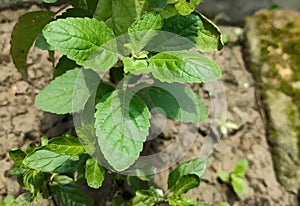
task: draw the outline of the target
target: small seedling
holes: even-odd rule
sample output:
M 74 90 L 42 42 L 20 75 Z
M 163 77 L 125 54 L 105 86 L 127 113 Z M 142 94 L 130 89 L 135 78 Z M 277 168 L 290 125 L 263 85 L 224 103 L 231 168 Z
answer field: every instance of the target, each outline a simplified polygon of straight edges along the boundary
M 242 159 L 238 161 L 235 166 L 233 172 L 228 173 L 230 172 L 222 171 L 220 172 L 219 176 L 222 182 L 230 184 L 234 191 L 239 197 L 246 193 L 247 191 L 247 185 L 244 179 L 246 173 L 248 169 L 248 162 L 246 159 Z
M 234 122 L 227 120 L 226 115 L 227 114 L 223 113 L 220 119 L 217 119 L 215 120 L 217 124 L 219 124 L 222 134 L 226 137 L 228 134 L 228 130 L 231 129 L 238 129 L 238 127 Z
M 7 195 L 1 203 L 0 201 L 0 206 L 9 206 L 15 201 L 13 196 L 9 195 Z

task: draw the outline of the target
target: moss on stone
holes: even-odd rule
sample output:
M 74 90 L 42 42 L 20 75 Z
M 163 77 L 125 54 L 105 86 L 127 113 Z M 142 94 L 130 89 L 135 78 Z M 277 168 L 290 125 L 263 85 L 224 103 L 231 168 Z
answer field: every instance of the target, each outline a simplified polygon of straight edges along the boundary
M 248 61 L 249 67 L 258 83 L 261 90 L 262 97 L 267 107 L 269 119 L 268 137 L 272 147 L 272 154 L 277 175 L 283 185 L 285 185 L 288 189 L 296 192 L 299 188 L 300 184 L 300 13 L 293 11 L 285 10 L 267 11 L 258 11 L 254 16 L 248 18 L 246 21 L 245 31 L 250 60 Z
M 300 81 L 300 17 L 299 13 L 292 11 L 285 12 L 281 11 L 262 11 L 257 13 L 254 17 L 257 25 L 261 25 L 258 31 L 258 35 L 260 36 L 260 62 L 267 62 L 271 68 L 262 75 L 278 80 L 278 84 L 274 84 L 270 81 L 269 83 L 272 88 L 276 88 L 288 95 L 292 97 L 300 112 L 300 88 L 294 88 L 290 85 L 294 82 Z

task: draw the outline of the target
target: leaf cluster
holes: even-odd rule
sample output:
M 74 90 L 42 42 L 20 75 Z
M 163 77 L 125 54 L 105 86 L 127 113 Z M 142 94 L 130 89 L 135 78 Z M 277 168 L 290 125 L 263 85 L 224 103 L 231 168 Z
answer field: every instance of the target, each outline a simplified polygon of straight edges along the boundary
M 247 185 L 244 179 L 246 173 L 248 169 L 248 161 L 245 159 L 240 159 L 236 164 L 233 171 L 229 173 L 225 171 L 221 171 L 219 175 L 220 178 L 222 182 L 230 184 L 234 191 L 239 197 L 247 192 Z
M 168 179 L 168 190 L 164 195 L 162 191 L 151 186 L 149 189 L 136 190 L 134 197 L 127 201 L 120 196 L 113 197 L 112 206 L 137 206 L 139 205 L 152 206 L 156 205 L 160 203 L 167 203 L 172 206 L 207 206 L 208 204 L 200 202 L 188 197 L 183 195 L 191 189 L 198 187 L 200 183 L 201 178 L 204 173 L 206 166 L 206 161 L 198 158 L 180 164 L 169 174 Z
M 78 139 L 69 135 L 66 135 L 48 140 L 45 136 L 42 137 L 41 145 L 29 145 L 25 151 L 18 149 L 12 149 L 9 153 L 11 158 L 14 162 L 16 166 L 9 170 L 10 174 L 17 175 L 19 183 L 29 192 L 21 195 L 15 199 L 9 195 L 1 204 L 4 206 L 9 205 L 30 205 L 32 201 L 39 201 L 41 196 L 44 198 L 51 198 L 56 202 L 60 202 L 64 205 L 94 205 L 93 201 L 87 192 L 82 189 L 82 183 L 84 182 L 90 187 L 96 189 L 100 188 L 105 176 L 105 169 L 99 165 L 97 161 L 86 154 Z M 129 201 L 120 196 L 115 196 L 112 201 L 112 205 L 146 205 L 148 206 L 166 202 L 170 205 L 207 205 L 182 195 L 192 189 L 199 186 L 201 178 L 206 168 L 206 161 L 198 158 L 180 164 L 169 174 L 168 183 L 168 192 L 164 195 L 162 191 L 153 187 L 149 187 L 148 178 L 138 177 L 127 177 L 128 184 L 133 195 Z
M 49 140 L 44 136 L 42 138 L 41 145 L 32 144 L 27 147 L 26 152 L 19 149 L 13 149 L 9 152 L 10 158 L 14 161 L 15 165 L 9 172 L 14 175 L 17 175 L 19 183 L 30 193 L 25 193 L 28 197 L 25 202 L 29 203 L 34 200 L 39 201 L 40 197 L 57 199 L 65 205 L 92 205 L 91 199 L 87 193 L 81 189 L 82 181 L 86 183 L 89 187 L 97 189 L 101 186 L 105 175 L 105 169 L 99 165 L 97 161 L 86 154 L 84 149 L 78 138 L 76 138 L 70 135 L 65 135 L 53 138 Z
M 217 27 L 203 15 L 195 10 L 201 0 L 116 0 L 70 0 L 71 7 L 61 12 L 43 11 L 30 12 L 20 17 L 13 30 L 11 41 L 11 55 L 16 66 L 23 78 L 27 79 L 27 55 L 32 45 L 43 50 L 47 50 L 54 66 L 53 80 L 36 95 L 35 105 L 45 111 L 58 114 L 70 114 L 75 113 L 80 116 L 76 130 L 79 138 L 68 135 L 48 139 L 42 136 L 40 145 L 29 145 L 25 151 L 14 149 L 10 151 L 10 156 L 17 166 L 9 170 L 11 174 L 17 175 L 20 183 L 29 193 L 19 198 L 23 201 L 28 202 L 44 197 L 58 200 L 65 205 L 93 205 L 91 199 L 81 188 L 82 182 L 95 189 L 101 187 L 106 171 L 98 162 L 106 161 L 113 171 L 124 171 L 134 164 L 138 158 L 149 133 L 151 113 L 151 109 L 159 107 L 166 118 L 186 122 L 201 122 L 208 116 L 206 108 L 201 100 L 185 83 L 200 83 L 214 81 L 221 77 L 221 71 L 218 65 L 203 53 L 222 49 L 221 35 Z M 134 189 L 135 196 L 126 203 L 121 197 L 114 197 L 115 205 L 153 205 L 163 201 L 171 205 L 206 205 L 181 195 L 193 188 L 199 186 L 201 177 L 205 169 L 205 160 L 195 159 L 180 165 L 170 173 L 168 181 L 168 191 L 173 195 L 165 196 L 158 190 L 152 187 Z M 126 89 L 129 82 L 137 82 L 143 74 L 153 77 L 155 84 L 146 87 L 142 84 L 137 84 L 139 91 Z M 105 81 L 100 78 L 98 72 L 108 72 L 112 75 L 110 81 Z M 56 61 L 54 53 L 59 51 L 63 56 Z M 57 0 L 43 0 L 47 3 L 55 3 Z M 98 157 L 97 154 L 101 154 L 101 160 L 90 157 Z
M 70 2 L 74 7 L 59 15 L 53 12 L 43 11 L 28 13 L 21 17 L 15 27 L 12 36 L 12 48 L 11 53 L 17 67 L 23 76 L 27 76 L 26 57 L 30 47 L 36 38 L 35 46 L 41 49 L 46 50 L 53 56 L 53 52 L 58 51 L 63 54 L 54 70 L 55 79 L 36 95 L 35 105 L 45 111 L 60 114 L 80 112 L 86 113 L 87 107 L 91 107 L 94 113 L 81 122 L 83 128 L 79 128 L 77 132 L 90 129 L 99 145 L 99 149 L 108 163 L 117 171 L 122 171 L 130 167 L 138 158 L 149 131 L 151 114 L 150 110 L 155 107 L 160 107 L 167 118 L 187 122 L 200 122 L 207 117 L 206 109 L 200 98 L 184 83 L 198 83 L 214 81 L 221 77 L 221 70 L 215 62 L 199 52 L 190 52 L 191 48 L 207 51 L 219 50 L 223 46 L 218 28 L 204 16 L 194 10 L 200 1 L 144 1 L 137 0 L 125 1 L 104 0 L 94 1 L 74 0 Z M 96 72 L 103 71 L 117 70 L 122 77 L 132 75 L 136 78 L 143 74 L 151 75 L 159 85 L 168 89 L 150 86 L 136 93 L 122 88 L 116 88 L 108 82 L 103 82 Z M 26 31 L 24 37 L 24 29 L 30 27 L 33 31 Z M 32 24 L 40 18 L 44 20 L 36 24 Z M 172 7 L 174 12 L 165 15 Z M 85 139 L 86 135 L 84 131 L 80 138 Z M 178 100 L 188 100 L 179 105 Z M 87 145 L 94 145 L 91 141 L 87 140 Z M 122 161 L 117 161 L 120 156 L 124 157 Z M 27 44 L 21 43 L 25 37 Z M 172 88 L 177 89 L 171 94 Z

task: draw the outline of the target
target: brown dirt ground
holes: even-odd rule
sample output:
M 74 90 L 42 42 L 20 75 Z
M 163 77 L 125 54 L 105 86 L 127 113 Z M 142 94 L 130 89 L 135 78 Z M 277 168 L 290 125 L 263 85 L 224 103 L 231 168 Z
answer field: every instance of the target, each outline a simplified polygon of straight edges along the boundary
M 208 158 L 208 168 L 198 189 L 191 190 L 188 194 L 202 201 L 206 201 L 213 204 L 222 201 L 227 201 L 232 205 L 259 205 L 263 206 L 276 205 L 297 205 L 297 197 L 293 194 L 288 193 L 276 180 L 271 156 L 266 138 L 264 125 L 255 98 L 255 90 L 252 77 L 247 71 L 243 62 L 240 41 L 229 42 L 223 51 L 214 54 L 213 58 L 220 64 L 223 70 L 223 81 L 228 107 L 227 115 L 229 119 L 238 125 L 238 129 L 230 132 L 228 136 L 223 138 L 216 148 L 214 153 Z M 0 121 L 0 201 L 7 193 L 15 196 L 21 191 L 15 178 L 8 175 L 7 170 L 13 166 L 7 152 L 14 147 L 24 147 L 33 141 L 37 141 L 43 133 L 50 137 L 68 132 L 68 127 L 73 124 L 68 117 L 54 115 L 42 112 L 34 106 L 34 96 L 52 79 L 52 69 L 51 64 L 47 57 L 47 53 L 32 48 L 28 59 L 29 67 L 29 83 L 22 80 L 9 55 L 10 43 L 10 35 L 18 17 L 28 11 L 39 10 L 36 5 L 26 9 L 0 11 Z M 231 171 L 237 161 L 243 157 L 249 160 L 249 170 L 246 176 L 246 180 L 249 188 L 248 193 L 239 199 L 228 186 L 218 181 L 218 173 L 222 170 Z M 177 123 L 169 121 L 163 132 L 166 139 L 160 144 L 164 145 L 176 137 Z M 198 156 L 201 145 L 201 133 L 185 157 L 186 160 Z M 166 190 L 168 170 L 158 174 L 155 179 L 155 184 Z M 223 27 L 225 33 L 233 33 L 233 28 Z M 202 133 L 207 131 L 207 124 L 204 124 Z M 40 203 L 40 205 L 47 205 L 47 203 Z

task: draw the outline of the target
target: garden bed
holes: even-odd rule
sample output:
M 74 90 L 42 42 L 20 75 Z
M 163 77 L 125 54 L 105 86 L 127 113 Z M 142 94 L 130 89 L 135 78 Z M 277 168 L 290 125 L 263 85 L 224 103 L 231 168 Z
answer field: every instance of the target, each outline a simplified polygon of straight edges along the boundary
M 188 194 L 200 201 L 205 201 L 212 204 L 223 201 L 227 202 L 231 205 L 297 205 L 297 195 L 289 192 L 277 181 L 274 169 L 272 158 L 266 136 L 265 125 L 266 120 L 263 109 L 256 98 L 255 83 L 251 75 L 246 69 L 242 54 L 243 43 L 235 27 L 221 27 L 223 34 L 229 34 L 229 41 L 221 52 L 216 52 L 212 56 L 222 68 L 223 74 L 222 80 L 227 100 L 227 118 L 237 125 L 237 129 L 230 130 L 227 137 L 223 137 L 213 153 L 208 160 L 208 166 L 199 188 L 191 190 Z M 16 196 L 21 191 L 15 177 L 8 175 L 7 170 L 13 166 L 7 152 L 14 147 L 24 148 L 33 141 L 39 141 L 39 137 L 44 134 L 50 137 L 72 132 L 72 120 L 67 116 L 58 116 L 43 112 L 34 106 L 34 96 L 52 79 L 52 70 L 51 63 L 47 58 L 47 53 L 33 48 L 28 59 L 29 67 L 29 83 L 22 80 L 9 55 L 10 45 L 10 37 L 12 30 L 19 16 L 29 11 L 40 10 L 34 5 L 27 9 L 3 10 L 0 14 L 0 47 L 1 51 L 0 58 L 0 127 L 0 201 L 7 193 Z M 243 158 L 249 160 L 249 169 L 246 176 L 248 192 L 239 199 L 228 186 L 219 182 L 218 175 L 222 170 L 232 171 L 236 162 Z M 163 133 L 155 143 L 162 147 L 177 137 L 178 125 L 175 121 L 168 121 Z M 208 128 L 205 123 L 199 130 L 196 140 L 184 159 L 190 159 L 198 156 L 203 136 L 208 133 Z M 157 174 L 154 180 L 154 184 L 165 190 L 167 185 L 167 178 L 168 170 Z

